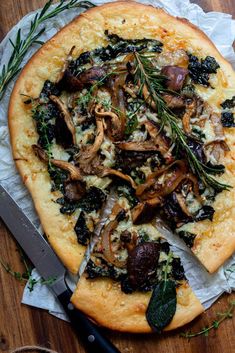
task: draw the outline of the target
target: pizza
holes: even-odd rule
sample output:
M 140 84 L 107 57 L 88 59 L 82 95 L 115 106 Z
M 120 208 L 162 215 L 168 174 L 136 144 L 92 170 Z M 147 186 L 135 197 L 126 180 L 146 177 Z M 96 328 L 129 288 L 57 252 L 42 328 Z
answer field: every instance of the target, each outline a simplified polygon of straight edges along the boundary
M 133 2 L 120 1 L 93 8 L 80 15 L 40 48 L 23 69 L 12 92 L 9 108 L 9 124 L 14 160 L 25 184 L 30 192 L 48 240 L 67 268 L 73 273 L 77 272 L 87 246 L 97 238 L 91 257 L 72 297 L 72 302 L 98 324 L 120 331 L 137 332 L 148 332 L 174 329 L 190 321 L 204 310 L 188 283 L 181 261 L 155 226 L 156 217 L 160 218 L 191 250 L 210 273 L 215 272 L 235 251 L 235 136 L 234 131 L 235 75 L 231 66 L 221 55 L 205 34 L 185 19 L 175 18 L 160 9 Z M 111 199 L 112 204 L 107 218 L 97 234 L 103 211 Z

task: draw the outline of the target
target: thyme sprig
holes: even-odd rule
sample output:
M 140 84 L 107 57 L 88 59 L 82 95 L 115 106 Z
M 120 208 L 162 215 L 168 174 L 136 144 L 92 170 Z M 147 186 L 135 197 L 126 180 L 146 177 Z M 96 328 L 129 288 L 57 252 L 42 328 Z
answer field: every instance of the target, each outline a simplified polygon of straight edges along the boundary
M 42 277 L 38 279 L 33 278 L 32 273 L 33 268 L 26 257 L 21 248 L 18 248 L 19 255 L 24 267 L 24 271 L 22 272 L 17 271 L 13 270 L 10 264 L 5 262 L 0 258 L 0 264 L 4 269 L 4 270 L 18 281 L 21 282 L 28 282 L 27 286 L 30 292 L 32 292 L 34 288 L 34 286 L 38 283 L 45 285 L 49 285 L 53 283 L 56 279 L 56 277 L 49 277 L 48 279 L 44 280 Z
M 13 48 L 13 50 L 9 60 L 7 64 L 3 66 L 2 70 L 0 74 L 0 100 L 2 99 L 5 90 L 7 86 L 14 77 L 20 72 L 21 68 L 21 64 L 24 57 L 28 50 L 33 44 L 38 44 L 40 45 L 44 43 L 39 40 L 40 36 L 44 33 L 46 28 L 44 27 L 38 31 L 38 27 L 45 21 L 54 17 L 66 10 L 76 8 L 82 8 L 86 9 L 96 6 L 89 1 L 71 0 L 68 2 L 61 0 L 55 8 L 50 10 L 53 0 L 49 0 L 45 5 L 40 12 L 35 15 L 31 23 L 29 31 L 24 39 L 22 39 L 21 32 L 21 27 L 18 31 L 14 43 L 10 38 L 9 40 Z
M 159 74 L 159 72 L 152 63 L 151 57 L 135 52 L 134 54 L 135 60 L 134 73 L 135 83 L 140 86 L 139 92 L 143 97 L 143 92 L 144 88 L 147 88 L 149 96 L 149 102 L 153 102 L 155 104 L 158 117 L 161 119 L 161 125 L 160 130 L 166 126 L 170 128 L 172 141 L 176 143 L 178 150 L 184 151 L 185 154 L 192 172 L 198 176 L 206 186 L 210 186 L 219 192 L 224 190 L 228 190 L 231 188 L 229 185 L 219 182 L 208 173 L 216 174 L 216 170 L 212 167 L 207 166 L 199 160 L 197 158 L 193 151 L 189 148 L 187 141 L 187 137 L 180 126 L 177 118 L 171 110 L 167 106 L 160 93 L 168 91 L 163 84 L 165 80 L 165 77 Z
M 220 312 L 216 314 L 216 318 L 212 323 L 211 325 L 203 328 L 200 331 L 196 332 L 187 331 L 187 332 L 180 333 L 180 336 L 189 339 L 201 335 L 208 336 L 210 331 L 214 329 L 218 329 L 221 323 L 225 320 L 233 317 L 233 313 L 235 305 L 235 301 L 231 301 L 229 304 L 229 306 L 225 312 L 220 313 Z

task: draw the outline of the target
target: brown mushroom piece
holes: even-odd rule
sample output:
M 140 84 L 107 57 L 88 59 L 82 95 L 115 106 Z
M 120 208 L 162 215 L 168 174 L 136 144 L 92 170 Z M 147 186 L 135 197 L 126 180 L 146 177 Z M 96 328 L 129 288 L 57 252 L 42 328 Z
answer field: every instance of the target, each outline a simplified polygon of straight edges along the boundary
M 167 88 L 176 92 L 182 89 L 184 83 L 187 75 L 189 71 L 187 69 L 177 66 L 173 66 L 168 65 L 170 66 L 166 66 L 161 69 L 161 74 L 165 76 L 167 80 L 166 79 L 166 84 Z
M 75 127 L 70 114 L 66 106 L 62 100 L 56 96 L 52 95 L 49 96 L 50 100 L 54 103 L 55 103 L 58 108 L 59 109 L 64 120 L 65 125 L 59 120 L 63 119 L 60 117 L 56 119 L 56 130 L 60 129 L 59 130 L 57 135 L 57 140 L 59 139 L 61 141 L 56 141 L 66 147 L 73 144 L 74 146 L 76 143 L 76 134 Z M 63 137 L 67 137 L 68 135 L 70 141 L 67 141 L 63 139 Z M 64 128 L 68 130 L 71 135 L 70 137 L 69 134 L 64 131 Z
M 175 95 L 171 94 L 163 94 L 162 97 L 164 100 L 168 108 L 173 109 L 180 109 L 185 107 L 185 99 L 180 96 Z
M 94 66 L 87 70 L 82 72 L 77 76 L 73 75 L 69 69 L 66 69 L 62 78 L 60 82 L 59 81 L 59 86 L 69 92 L 75 92 L 80 90 L 84 88 L 85 87 L 92 85 L 97 81 L 101 80 L 106 74 L 106 70 L 104 67 Z
M 155 145 L 153 141 L 136 142 L 132 142 L 132 141 L 130 142 L 118 142 L 117 141 L 116 146 L 122 150 L 131 151 L 143 152 L 148 151 L 158 151 L 159 149 L 159 147 Z
M 116 176 L 130 183 L 132 187 L 132 188 L 136 189 L 137 187 L 137 186 L 133 179 L 128 175 L 124 174 L 121 172 L 117 170 L 109 168 L 100 168 L 100 170 L 97 170 L 97 175 L 101 177 L 108 176 L 106 175 L 111 175 Z
M 196 113 L 196 102 L 193 98 L 193 100 L 188 99 L 185 104 L 186 108 L 184 114 L 182 118 L 182 123 L 184 131 L 186 134 L 190 134 L 191 132 L 190 120 Z
M 86 191 L 85 183 L 80 181 L 70 181 L 66 183 L 64 187 L 64 195 L 66 199 L 72 202 L 74 202 L 78 201 L 85 195 Z
M 152 242 L 146 242 L 136 246 L 133 250 L 129 253 L 127 261 L 127 267 L 128 277 L 131 287 L 135 290 L 142 287 L 145 283 L 156 275 L 156 271 L 159 258 L 160 254 L 160 245 L 156 243 Z
M 94 158 L 95 158 L 98 151 L 99 150 L 104 138 L 104 130 L 102 118 L 96 117 L 96 124 L 97 128 L 96 133 L 96 137 L 94 143 L 91 145 L 82 146 L 82 147 L 79 153 L 77 161 L 79 165 L 79 167 L 83 170 L 85 170 L 88 164 L 91 163 Z
M 209 153 L 217 162 L 224 156 L 224 152 L 230 151 L 229 150 L 229 148 L 225 140 L 225 138 L 222 124 L 219 115 L 216 113 L 212 113 L 210 116 L 210 120 L 212 124 L 214 131 L 216 137 L 215 140 L 205 143 L 205 147 Z
M 162 96 L 162 97 L 166 104 L 168 108 L 173 109 L 180 109 L 185 107 L 185 99 L 178 95 L 174 95 L 169 93 L 164 93 Z M 157 111 L 157 108 L 154 101 L 152 99 L 146 86 L 147 85 L 144 85 L 142 90 L 144 98 L 147 104 L 151 106 L 153 110 Z
M 52 159 L 50 159 L 50 163 L 55 166 L 68 172 L 71 180 L 82 180 L 82 176 L 80 172 L 79 168 L 78 168 L 70 163 L 62 160 Z M 41 161 L 46 162 L 48 163 L 49 161 L 48 155 L 47 154 L 40 146 L 36 145 L 32 145 L 33 150 L 35 154 Z
M 160 206 L 162 202 L 161 198 L 155 197 L 155 198 L 147 200 L 143 202 L 137 204 L 131 211 L 131 213 L 133 224 L 140 224 L 147 223 L 151 221 L 155 215 L 155 213 L 157 206 Z
M 112 135 L 110 137 L 116 140 L 120 139 L 122 136 L 122 124 L 120 118 L 115 113 L 110 111 L 106 112 L 103 109 L 101 104 L 97 104 L 94 111 L 95 111 L 95 115 L 100 118 L 108 118 L 111 120 L 111 124 L 109 124 L 107 125 L 111 128 L 109 129 L 108 130 L 107 128 L 109 134 L 109 131 L 110 130 L 111 133 L 108 135 Z
M 115 266 L 120 268 L 124 268 L 126 265 L 126 260 L 119 260 L 114 251 L 113 250 L 112 245 L 111 236 L 116 229 L 120 221 L 124 219 L 126 215 L 125 210 L 120 207 L 119 203 L 115 204 L 112 210 L 112 214 L 115 218 L 111 221 L 106 224 L 102 230 L 101 235 L 101 245 L 104 257 L 107 261 Z

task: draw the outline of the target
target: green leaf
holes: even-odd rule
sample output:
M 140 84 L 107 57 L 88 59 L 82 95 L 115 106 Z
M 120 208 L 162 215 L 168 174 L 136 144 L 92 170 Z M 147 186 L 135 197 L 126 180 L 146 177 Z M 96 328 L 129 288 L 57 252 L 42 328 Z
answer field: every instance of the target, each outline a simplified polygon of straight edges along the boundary
M 146 314 L 147 321 L 154 331 L 160 333 L 165 326 L 170 323 L 175 313 L 177 300 L 176 299 L 176 286 L 174 281 L 170 280 L 165 280 L 167 281 L 162 280 L 154 289 L 147 309 Z

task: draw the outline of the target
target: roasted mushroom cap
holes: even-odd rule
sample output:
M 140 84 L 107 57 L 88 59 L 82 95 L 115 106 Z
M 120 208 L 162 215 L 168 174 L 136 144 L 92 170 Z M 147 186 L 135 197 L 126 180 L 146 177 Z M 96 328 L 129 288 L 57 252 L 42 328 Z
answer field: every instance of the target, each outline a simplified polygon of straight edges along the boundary
M 129 254 L 128 258 L 127 263 L 128 278 L 131 286 L 135 290 L 142 287 L 149 280 L 156 275 L 156 270 L 159 257 L 160 253 L 160 248 L 159 244 L 151 242 L 147 242 L 142 244 L 137 245 Z
M 167 80 L 166 83 L 167 88 L 174 91 L 178 91 L 182 89 L 184 83 L 187 75 L 188 74 L 188 70 L 184 68 L 177 66 L 172 66 L 174 65 L 170 66 L 166 66 L 162 68 L 161 73 L 161 74 L 165 76 Z

